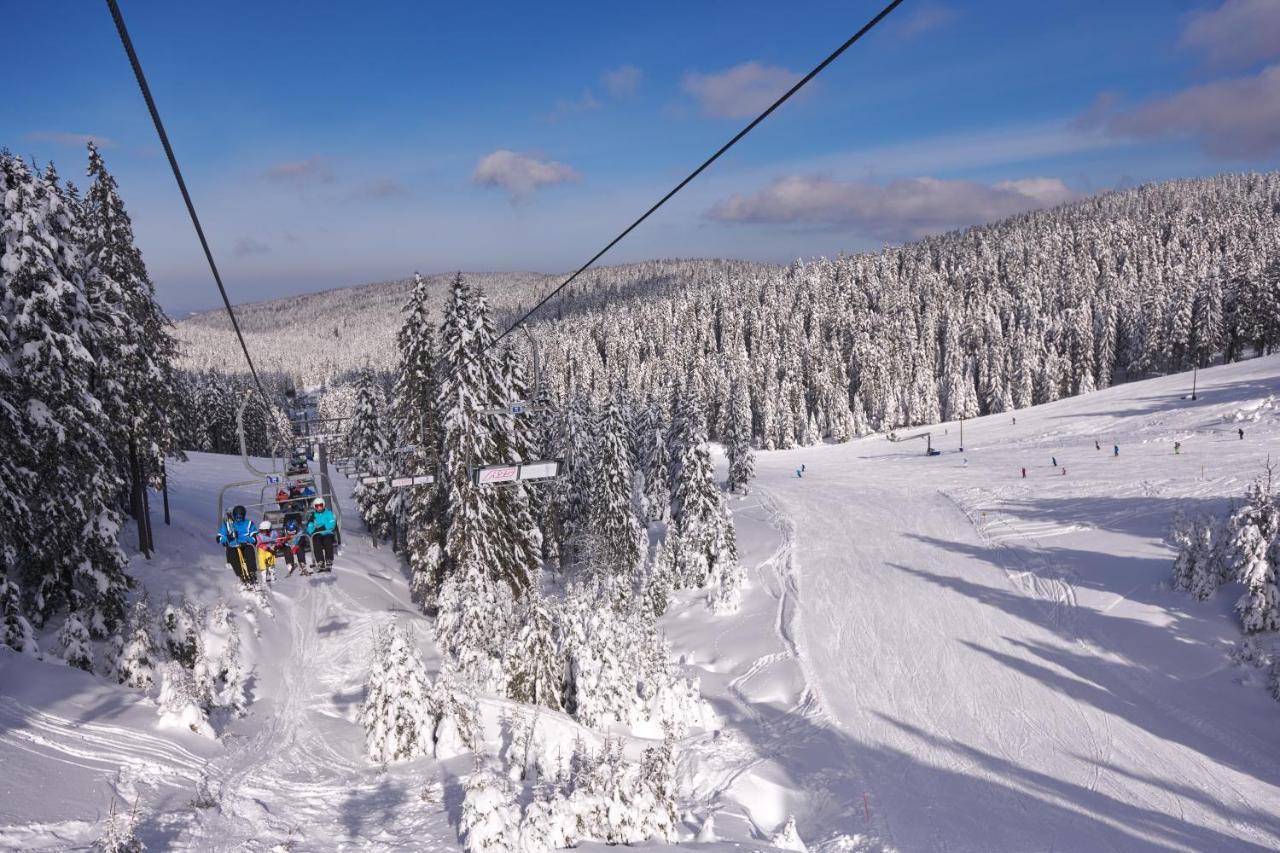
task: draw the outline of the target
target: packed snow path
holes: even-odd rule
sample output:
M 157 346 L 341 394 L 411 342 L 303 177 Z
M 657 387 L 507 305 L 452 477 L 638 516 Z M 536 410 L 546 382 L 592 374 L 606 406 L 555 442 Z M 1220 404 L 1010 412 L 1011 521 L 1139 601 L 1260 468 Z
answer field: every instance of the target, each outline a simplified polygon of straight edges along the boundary
M 801 577 L 802 649 L 826 710 L 836 718 L 890 843 L 904 850 L 1259 850 L 1280 848 L 1280 707 L 1256 684 L 1242 685 L 1226 654 L 1240 636 L 1230 616 L 1231 587 L 1204 604 L 1160 586 L 1170 571 L 1171 551 L 1160 543 L 1174 510 L 1219 509 L 1257 472 L 1280 431 L 1280 358 L 1270 358 L 1201 372 L 1198 401 L 1184 400 L 1188 377 L 1172 377 L 1104 391 L 1022 412 L 967 421 L 965 454 L 958 453 L 958 424 L 932 427 L 939 458 L 876 437 L 838 446 L 760 455 L 758 485 L 790 516 Z

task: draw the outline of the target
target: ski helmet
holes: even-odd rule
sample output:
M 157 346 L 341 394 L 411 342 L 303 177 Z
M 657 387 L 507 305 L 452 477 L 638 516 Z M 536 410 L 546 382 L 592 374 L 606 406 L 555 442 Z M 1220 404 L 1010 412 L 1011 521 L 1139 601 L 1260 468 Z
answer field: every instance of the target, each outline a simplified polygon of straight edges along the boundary
M 317 509 L 324 509 L 325 505 L 324 498 L 317 496 L 313 502 L 313 507 Z
M 259 531 L 266 532 L 270 532 L 272 525 L 269 520 L 263 520 L 258 527 Z
M 291 531 L 296 531 L 299 527 L 299 521 L 295 518 L 288 518 L 285 524 L 286 530 Z
M 232 518 L 237 521 L 242 521 L 245 519 L 247 511 L 243 505 L 236 505 L 232 510 Z

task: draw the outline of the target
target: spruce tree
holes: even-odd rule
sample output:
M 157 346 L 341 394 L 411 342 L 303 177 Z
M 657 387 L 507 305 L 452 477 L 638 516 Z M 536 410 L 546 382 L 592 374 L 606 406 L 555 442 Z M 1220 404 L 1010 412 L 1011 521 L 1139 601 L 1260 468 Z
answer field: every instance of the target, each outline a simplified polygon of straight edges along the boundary
M 371 371 L 363 371 L 358 385 L 357 400 L 347 440 L 348 452 L 361 471 L 376 475 L 389 476 L 402 473 L 389 464 L 389 449 L 382 426 L 376 382 Z M 376 546 L 377 541 L 390 535 L 391 522 L 388 505 L 391 489 L 386 482 L 365 483 L 361 482 L 354 487 L 353 496 Z
M 109 428 L 101 401 L 92 393 L 100 328 L 95 328 L 81 273 L 80 228 L 52 168 L 42 177 L 33 177 L 21 161 L 4 155 L 0 160 L 8 188 L 0 237 L 5 262 L 0 267 L 0 290 L 12 312 L 9 324 L 9 366 L 16 381 L 16 399 L 25 400 L 23 431 L 28 439 L 16 448 L 32 474 L 23 504 L 42 507 L 40 537 L 24 537 L 16 545 L 17 563 L 23 567 L 23 590 L 30 598 L 29 614 L 40 624 L 64 607 L 80 611 L 86 628 L 97 638 L 116 631 L 123 620 L 129 578 L 124 574 L 125 559 L 116 542 L 121 522 L 114 506 L 121 487 L 108 438 Z
M 6 575 L 0 573 L 0 629 L 3 633 L 0 637 L 0 642 L 18 652 L 35 655 L 40 652 L 33 628 L 22 612 L 20 591 L 17 585 L 8 579 Z
M 754 453 L 752 449 L 752 420 L 750 399 L 745 383 L 740 381 L 734 384 L 729 407 L 727 433 L 725 437 L 725 447 L 728 458 L 729 471 L 728 476 L 728 487 L 731 492 L 746 494 L 749 490 L 749 483 L 754 475 Z
M 179 350 L 169 320 L 155 300 L 155 290 L 135 242 L 131 220 L 117 191 L 117 187 L 94 143 L 89 143 L 88 176 L 93 180 L 83 202 L 85 235 L 85 278 L 95 325 L 102 330 L 96 357 L 99 386 L 112 388 L 109 394 L 99 393 L 107 413 L 113 450 L 121 480 L 130 477 L 130 457 L 138 456 L 138 472 L 145 472 L 145 480 L 134 487 L 159 486 L 164 457 L 179 454 L 177 431 L 178 400 L 174 364 Z
M 434 484 L 394 492 L 392 514 L 396 521 L 407 528 L 411 586 L 416 601 L 425 608 L 432 609 L 444 575 L 444 532 L 447 521 L 443 489 L 445 484 L 440 467 L 441 435 L 439 412 L 439 377 L 436 369 L 439 356 L 427 282 L 416 272 L 410 298 L 404 309 L 405 318 L 397 337 L 399 356 L 394 393 L 395 401 L 393 420 L 398 441 L 415 449 L 404 457 L 406 467 L 414 473 L 429 473 L 437 478 Z
M 597 426 L 598 448 L 594 456 L 594 473 L 592 477 L 591 527 L 601 544 L 600 558 L 607 563 L 607 572 L 631 580 L 640 566 L 647 546 L 643 527 L 637 515 L 633 498 L 634 480 L 632 465 L 626 442 L 626 429 L 620 407 L 616 401 L 610 401 Z
M 518 702 L 543 706 L 557 711 L 562 710 L 561 691 L 564 678 L 565 661 L 557 642 L 553 612 L 536 584 L 522 601 L 518 622 L 520 626 L 513 645 L 507 652 L 506 671 L 506 696 Z
M 434 722 L 431 715 L 430 685 L 425 674 L 425 665 L 406 633 L 397 623 L 392 622 L 380 630 L 376 636 L 374 652 L 365 686 L 365 697 L 360 707 L 359 722 L 365 730 L 367 755 L 374 761 L 384 763 L 432 754 Z

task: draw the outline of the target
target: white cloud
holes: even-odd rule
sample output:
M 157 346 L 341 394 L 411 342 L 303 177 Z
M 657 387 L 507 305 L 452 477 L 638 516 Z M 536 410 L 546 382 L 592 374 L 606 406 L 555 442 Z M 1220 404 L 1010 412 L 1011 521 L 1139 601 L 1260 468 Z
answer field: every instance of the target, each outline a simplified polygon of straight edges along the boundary
M 399 180 L 393 177 L 381 177 L 364 182 L 353 189 L 349 194 L 349 198 L 360 200 L 386 200 L 405 197 L 410 194 L 407 186 Z
M 1119 108 L 1113 98 L 1099 101 L 1082 120 L 1100 126 L 1112 135 L 1142 139 L 1183 136 L 1195 139 L 1208 154 L 1224 159 L 1245 159 L 1270 155 L 1280 151 L 1280 65 L 1271 65 L 1255 75 L 1216 81 L 1192 87 L 1167 97 L 1155 100 L 1131 109 Z
M 325 184 L 334 182 L 334 176 L 330 160 L 320 157 L 312 157 L 304 160 L 284 162 L 270 167 L 260 177 L 269 182 L 293 186 L 299 188 L 316 184 Z
M 1241 69 L 1280 56 L 1280 3 L 1275 0 L 1227 0 L 1219 8 L 1194 14 L 1187 22 L 1182 38 L 1183 46 L 1202 52 L 1209 66 L 1227 69 Z
M 235 257 L 242 258 L 254 255 L 264 254 L 270 251 L 271 247 L 267 244 L 261 242 L 252 238 L 246 237 L 237 239 L 233 247 L 233 253 Z
M 748 195 L 737 194 L 716 204 L 708 213 L 709 218 L 726 223 L 847 226 L 881 240 L 898 242 L 1000 219 L 1016 213 L 1050 206 L 1073 199 L 1076 195 L 1058 178 L 1038 177 L 1002 182 L 992 185 L 964 180 L 942 180 L 926 177 L 897 180 L 886 184 L 837 180 L 825 177 L 796 175 L 777 179 L 764 189 Z
M 905 37 L 912 37 L 944 27 L 954 21 L 958 16 L 958 12 L 949 6 L 938 3 L 925 3 L 915 8 L 902 22 L 899 27 L 899 33 Z
M 48 142 L 58 145 L 80 147 L 84 147 L 91 141 L 95 143 L 98 148 L 107 149 L 115 146 L 115 142 L 110 138 L 94 134 L 87 134 L 58 131 L 35 131 L 26 134 L 26 139 L 30 141 Z
M 617 68 L 604 72 L 601 76 L 601 83 L 610 96 L 616 99 L 628 97 L 634 94 L 638 88 L 643 76 L 642 70 L 633 65 L 625 64 Z
M 578 173 L 567 165 L 550 160 L 522 154 L 506 150 L 497 150 L 483 157 L 477 164 L 471 179 L 479 185 L 498 187 L 507 191 L 514 201 L 520 199 L 540 188 L 580 180 Z
M 780 67 L 763 65 L 753 60 L 714 74 L 685 73 L 681 86 L 683 90 L 698 100 L 705 115 L 721 118 L 734 118 L 751 117 L 762 111 L 801 78 L 802 74 Z
M 590 89 L 586 89 L 579 98 L 571 100 L 558 99 L 552 111 L 545 116 L 546 120 L 555 121 L 575 114 L 594 111 L 600 109 L 602 105 Z

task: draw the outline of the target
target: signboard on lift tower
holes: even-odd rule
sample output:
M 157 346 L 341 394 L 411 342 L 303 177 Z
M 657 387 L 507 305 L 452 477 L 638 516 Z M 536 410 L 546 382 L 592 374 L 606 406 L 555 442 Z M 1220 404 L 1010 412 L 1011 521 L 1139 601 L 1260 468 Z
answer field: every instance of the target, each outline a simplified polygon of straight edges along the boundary
M 519 476 L 520 465 L 496 465 L 478 469 L 475 474 L 475 482 L 480 485 L 503 483 L 517 480 Z

